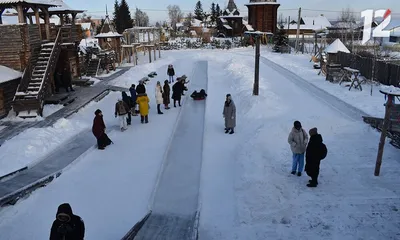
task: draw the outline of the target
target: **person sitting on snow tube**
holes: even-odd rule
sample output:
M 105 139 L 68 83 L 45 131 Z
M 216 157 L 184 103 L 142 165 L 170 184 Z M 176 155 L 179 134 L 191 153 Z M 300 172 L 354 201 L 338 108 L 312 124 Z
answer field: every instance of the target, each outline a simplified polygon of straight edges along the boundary
M 191 97 L 195 100 L 204 100 L 207 96 L 207 95 L 204 89 L 201 89 L 200 92 L 194 91 L 191 95 Z

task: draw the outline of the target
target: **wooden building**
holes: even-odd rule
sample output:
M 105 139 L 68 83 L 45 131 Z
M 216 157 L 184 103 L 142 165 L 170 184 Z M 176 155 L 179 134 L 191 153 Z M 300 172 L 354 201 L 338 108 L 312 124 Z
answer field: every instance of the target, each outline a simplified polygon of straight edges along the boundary
M 98 43 L 101 49 L 108 51 L 113 51 L 115 56 L 114 62 L 121 63 L 122 59 L 122 37 L 124 36 L 118 33 L 110 22 L 108 14 L 106 14 L 106 17 L 105 22 L 99 34 L 96 35 L 95 38 L 98 39 Z
M 0 25 L 0 64 L 19 71 L 23 72 L 22 77 L 12 103 L 13 109 L 17 114 L 23 111 L 27 113 L 31 116 L 31 111 L 35 112 L 40 115 L 42 114 L 44 99 L 54 93 L 56 83 L 54 79 L 54 75 L 57 69 L 67 70 L 76 76 L 80 75 L 79 65 L 78 46 L 81 39 L 81 27 L 75 25 L 75 19 L 77 14 L 83 12 L 82 10 L 76 10 L 69 8 L 62 0 L 0 0 L 0 13 L 3 13 L 5 9 L 12 9 L 16 10 L 18 18 L 18 24 L 10 25 Z M 50 24 L 50 17 L 54 15 L 60 17 L 60 25 Z M 0 14 L 0 23 L 2 22 Z
M 12 69 L 4 66 L 0 65 L 0 118 L 5 117 L 11 109 L 11 104 L 21 79 L 21 72 Z
M 235 37 L 242 36 L 244 31 L 243 28 L 243 17 L 240 13 L 234 1 L 235 0 L 229 0 L 228 4 L 225 10 L 223 11 L 222 16 L 219 17 L 217 27 L 218 25 L 218 30 L 219 34 L 223 34 L 226 37 Z
M 275 33 L 277 29 L 277 11 L 280 5 L 276 0 L 250 0 L 249 4 L 245 4 L 248 9 L 248 22 L 252 27 L 255 31 Z

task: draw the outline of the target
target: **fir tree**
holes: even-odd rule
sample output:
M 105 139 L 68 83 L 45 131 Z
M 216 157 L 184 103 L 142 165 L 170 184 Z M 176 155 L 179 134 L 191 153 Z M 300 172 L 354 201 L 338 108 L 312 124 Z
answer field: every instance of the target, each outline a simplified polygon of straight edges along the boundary
M 280 28 L 274 36 L 274 44 L 275 44 L 273 48 L 274 51 L 279 52 L 282 46 L 287 46 L 288 44 L 288 36 L 287 36 L 285 31 L 284 26 L 281 26 Z
M 198 1 L 196 4 L 194 12 L 195 18 L 196 19 L 201 20 L 199 21 L 203 21 L 204 16 L 204 12 L 203 10 L 201 1 Z
M 121 23 L 121 19 L 119 11 L 120 10 L 120 6 L 118 2 L 118 0 L 115 0 L 114 6 L 113 21 L 114 25 L 117 30 L 122 28 Z
M 216 7 L 215 3 L 212 3 L 211 6 L 211 10 L 210 8 L 211 13 L 210 14 L 211 20 L 211 24 L 215 24 L 218 16 L 217 15 Z
M 133 26 L 133 21 L 130 14 L 129 7 L 126 1 L 127 0 L 121 0 L 121 3 L 119 7 L 120 22 L 120 26 L 119 30 L 117 27 L 117 31 L 118 33 L 122 33 L 125 29 L 132 28 Z

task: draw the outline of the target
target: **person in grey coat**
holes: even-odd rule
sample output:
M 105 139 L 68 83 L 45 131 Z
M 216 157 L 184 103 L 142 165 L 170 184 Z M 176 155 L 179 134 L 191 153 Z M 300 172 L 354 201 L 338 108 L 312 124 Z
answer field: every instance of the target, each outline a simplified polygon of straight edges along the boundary
M 292 159 L 292 170 L 291 174 L 295 175 L 297 170 L 297 175 L 300 176 L 303 171 L 304 165 L 304 157 L 309 138 L 308 139 L 308 135 L 306 132 L 302 127 L 301 123 L 299 121 L 295 121 L 294 126 L 291 131 L 288 138 L 288 142 L 290 145 L 291 150 L 293 154 Z
M 231 97 L 231 94 L 227 94 L 225 104 L 224 102 L 223 116 L 225 120 L 225 133 L 233 134 L 234 133 L 234 129 L 236 125 L 236 108 L 234 103 Z

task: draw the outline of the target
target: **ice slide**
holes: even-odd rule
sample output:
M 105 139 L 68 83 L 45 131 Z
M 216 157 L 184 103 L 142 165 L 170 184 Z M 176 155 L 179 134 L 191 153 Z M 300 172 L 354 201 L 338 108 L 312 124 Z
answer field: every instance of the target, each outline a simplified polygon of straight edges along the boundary
M 122 239 L 142 239 L 140 240 L 155 239 L 173 240 L 180 239 L 196 239 L 197 235 L 196 230 L 196 221 L 198 217 L 198 204 L 203 146 L 203 139 L 205 111 L 206 101 L 194 101 L 188 97 L 186 97 L 175 130 L 174 134 L 171 140 L 170 145 L 166 152 L 165 158 L 160 176 L 154 192 L 154 198 L 151 207 L 151 213 L 143 219 L 142 223 L 136 224 L 131 231 Z M 198 61 L 195 66 L 190 83 L 190 89 L 194 90 L 207 89 L 208 75 L 208 61 Z

